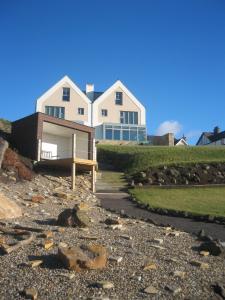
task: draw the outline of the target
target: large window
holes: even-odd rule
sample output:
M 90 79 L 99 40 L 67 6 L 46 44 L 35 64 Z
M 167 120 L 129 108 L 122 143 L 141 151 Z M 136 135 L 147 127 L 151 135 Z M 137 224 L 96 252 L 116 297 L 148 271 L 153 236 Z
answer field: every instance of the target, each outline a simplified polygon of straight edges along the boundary
M 45 113 L 48 115 L 53 116 L 55 117 L 64 119 L 65 117 L 65 109 L 64 107 L 52 106 L 45 106 Z
M 117 105 L 122 105 L 123 103 L 123 93 L 121 92 L 116 92 L 116 96 L 115 103 Z
M 64 87 L 63 89 L 63 93 L 62 100 L 65 101 L 70 101 L 70 88 Z
M 113 140 L 117 140 L 132 141 L 141 142 L 146 140 L 146 128 L 142 126 L 131 126 L 117 125 L 105 124 L 104 129 L 105 130 L 104 139 Z
M 125 124 L 136 124 L 137 126 L 138 122 L 138 112 L 128 111 L 121 111 L 120 114 L 120 123 Z

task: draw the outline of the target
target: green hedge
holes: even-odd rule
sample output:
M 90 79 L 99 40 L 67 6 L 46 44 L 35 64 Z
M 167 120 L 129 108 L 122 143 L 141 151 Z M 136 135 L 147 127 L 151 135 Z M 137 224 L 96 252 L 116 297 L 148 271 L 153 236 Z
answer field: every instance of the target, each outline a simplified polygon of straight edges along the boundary
M 148 167 L 155 166 L 176 164 L 197 163 L 202 163 L 225 162 L 225 146 L 221 146 L 213 147 L 214 146 L 204 147 L 195 146 L 189 147 L 173 147 L 143 146 L 128 146 L 106 145 L 98 145 L 97 149 L 98 153 L 98 162 L 103 163 L 110 164 L 114 166 L 117 170 L 123 171 L 130 174 L 136 172 L 146 170 Z

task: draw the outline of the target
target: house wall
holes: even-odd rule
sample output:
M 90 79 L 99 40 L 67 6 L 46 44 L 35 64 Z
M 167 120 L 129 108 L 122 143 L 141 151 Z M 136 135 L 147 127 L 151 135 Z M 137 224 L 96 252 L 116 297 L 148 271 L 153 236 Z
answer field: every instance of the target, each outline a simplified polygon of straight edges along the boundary
M 72 136 L 70 137 L 65 137 L 48 133 L 43 133 L 42 138 L 42 151 L 51 151 L 53 156 L 60 159 L 63 158 L 71 158 L 72 156 Z M 86 159 L 88 159 L 88 134 L 77 131 L 75 131 L 76 135 L 76 157 Z
M 129 97 L 121 88 L 117 88 L 117 89 L 111 92 L 108 97 L 101 102 L 100 103 L 94 102 L 93 105 L 93 125 L 96 126 L 102 123 L 120 123 L 120 111 L 133 111 L 138 112 L 138 125 L 144 125 L 146 124 L 142 124 L 141 115 L 141 110 Z M 116 105 L 115 102 L 116 92 L 123 92 L 123 104 L 121 105 Z M 101 114 L 102 109 L 107 109 L 108 111 L 108 115 L 109 116 L 105 117 Z
M 38 133 L 38 114 L 34 114 L 13 122 L 12 125 L 11 138 L 12 146 L 18 150 L 20 154 L 33 160 L 37 160 L 38 152 L 38 141 L 37 137 Z
M 68 120 L 76 122 L 76 121 L 81 122 L 86 125 L 91 125 L 89 120 L 88 117 L 88 112 L 90 115 L 90 104 L 89 104 L 73 89 L 69 83 L 65 83 L 58 87 L 57 90 L 47 97 L 47 99 L 40 103 L 37 103 L 37 111 L 44 113 L 45 113 L 45 106 L 56 106 L 65 107 L 65 119 Z M 70 101 L 63 101 L 62 98 L 63 91 L 63 87 L 69 87 L 70 89 Z M 79 107 L 84 108 L 84 115 L 79 115 L 78 113 L 78 109 Z
M 167 134 L 166 134 L 162 136 L 148 136 L 147 139 L 149 141 L 150 145 L 159 146 L 174 146 L 174 135 L 173 133 L 169 133 Z

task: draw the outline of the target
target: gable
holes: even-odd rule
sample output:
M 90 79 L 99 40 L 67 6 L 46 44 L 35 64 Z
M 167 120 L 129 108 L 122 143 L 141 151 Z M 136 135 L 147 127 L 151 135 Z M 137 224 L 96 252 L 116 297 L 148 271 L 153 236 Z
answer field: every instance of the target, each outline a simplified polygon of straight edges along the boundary
M 98 119 L 100 109 L 103 108 L 103 103 L 108 105 L 107 109 L 108 108 L 114 109 L 115 108 L 114 103 L 115 105 L 115 93 L 118 92 L 122 92 L 123 94 L 123 105 L 119 108 L 121 108 L 121 110 L 133 111 L 138 111 L 140 115 L 139 117 L 140 123 L 140 124 L 145 125 L 146 122 L 145 117 L 146 119 L 145 112 L 145 108 L 141 103 L 124 85 L 121 81 L 117 81 L 99 97 L 94 101 L 93 106 L 93 116 L 95 125 L 99 123 L 97 119 Z
M 62 92 L 62 88 L 65 87 L 70 87 L 70 89 L 80 97 L 86 104 L 90 104 L 91 102 L 88 98 L 76 85 L 68 76 L 65 76 L 53 86 L 46 92 L 40 97 L 37 99 L 36 104 L 36 111 L 41 111 L 41 108 L 44 102 L 54 95 L 59 96 L 59 94 L 61 98 Z

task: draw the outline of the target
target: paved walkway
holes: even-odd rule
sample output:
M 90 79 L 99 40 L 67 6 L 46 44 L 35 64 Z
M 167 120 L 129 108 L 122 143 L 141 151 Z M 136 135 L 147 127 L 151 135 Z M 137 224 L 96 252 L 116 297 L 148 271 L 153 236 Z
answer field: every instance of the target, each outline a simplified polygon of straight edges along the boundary
M 122 209 L 127 216 L 132 217 L 139 219 L 146 220 L 148 219 L 159 225 L 163 225 L 164 226 L 169 225 L 189 233 L 196 234 L 202 229 L 204 229 L 205 233 L 211 236 L 215 239 L 220 239 L 221 241 L 225 241 L 225 226 L 214 223 L 209 223 L 197 221 L 190 219 L 186 218 L 169 216 L 157 214 L 149 211 L 145 209 L 139 208 L 133 202 L 129 200 L 129 195 L 126 193 L 120 193 L 96 193 L 97 197 L 100 199 L 102 207 L 109 210 L 120 213 Z
M 168 225 L 172 226 L 176 228 L 193 234 L 197 234 L 201 229 L 204 229 L 205 233 L 211 236 L 215 239 L 220 239 L 221 241 L 225 241 L 225 226 L 213 223 L 202 222 L 186 218 L 162 215 L 155 213 L 149 211 L 145 209 L 139 208 L 130 200 L 130 195 L 122 191 L 126 188 L 124 180 L 114 180 L 118 177 L 122 178 L 122 173 L 118 173 L 117 175 L 113 174 L 115 172 L 110 172 L 110 177 L 108 173 L 103 171 L 99 177 L 97 181 L 97 189 L 96 196 L 100 199 L 102 207 L 109 210 L 119 213 L 123 211 L 125 215 L 135 218 L 145 220 L 150 220 L 156 224 L 165 226 Z

